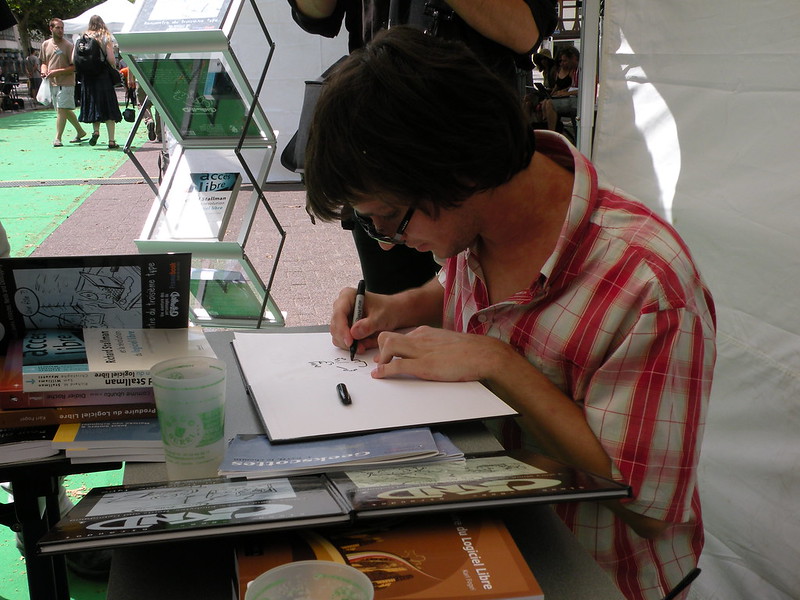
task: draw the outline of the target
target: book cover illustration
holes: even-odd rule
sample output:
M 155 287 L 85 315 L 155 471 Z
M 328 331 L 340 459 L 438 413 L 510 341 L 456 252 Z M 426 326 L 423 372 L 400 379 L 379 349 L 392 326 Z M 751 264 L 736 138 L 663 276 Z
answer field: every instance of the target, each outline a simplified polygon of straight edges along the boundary
M 190 328 L 176 329 L 122 329 L 86 328 L 82 330 L 31 330 L 26 332 L 22 347 L 22 368 L 23 390 L 27 392 L 51 390 L 91 390 L 103 388 L 139 388 L 151 386 L 150 368 L 160 361 L 179 356 L 216 356 L 201 329 Z
M 231 477 L 273 477 L 291 474 L 316 473 L 355 467 L 377 466 L 399 462 L 412 462 L 451 457 L 455 454 L 464 457 L 453 445 L 444 443 L 445 436 L 441 436 L 443 450 L 437 444 L 437 439 L 429 428 L 413 428 L 362 435 L 282 444 L 272 444 L 266 435 L 237 435 L 229 443 L 219 471 L 220 475 Z
M 360 518 L 375 517 L 407 511 L 431 511 L 471 509 L 499 505 L 543 503 L 627 497 L 631 492 L 625 485 L 572 468 L 538 455 L 518 455 L 519 459 L 506 453 L 501 455 L 469 457 L 462 463 L 449 463 L 399 466 L 331 473 L 329 477 Z
M 223 239 L 234 203 L 242 180 L 241 175 L 236 172 L 193 172 L 188 174 L 189 185 L 186 189 L 174 184 L 170 189 L 166 204 L 166 220 L 172 239 Z
M 250 481 L 206 480 L 184 481 L 135 486 L 119 486 L 93 489 L 53 528 L 39 541 L 41 553 L 53 553 L 104 547 L 223 535 L 232 535 L 281 528 L 349 522 L 348 512 L 321 476 L 312 476 Z
M 59 426 L 52 443 L 54 448 L 59 449 L 79 448 L 83 449 L 98 448 L 108 449 L 121 448 L 152 448 L 164 451 L 159 424 L 157 417 L 148 419 L 64 424 Z
M 502 521 L 494 517 L 471 513 L 467 514 L 443 514 L 375 522 L 369 526 L 304 530 L 281 535 L 270 533 L 244 538 L 236 545 L 236 564 L 240 598 L 244 597 L 247 584 L 263 572 L 280 565 L 299 560 L 326 560 L 349 564 L 366 574 L 373 583 L 376 600 L 462 600 L 466 598 L 501 600 L 521 599 L 538 600 L 544 598 L 541 588 Z
M 76 329 L 91 327 L 128 328 L 171 328 L 188 326 L 188 316 L 191 254 L 144 254 L 66 257 L 32 257 L 0 259 L 0 351 L 4 351 L 9 339 L 22 337 L 24 330 L 45 328 Z
M 504 455 L 465 458 L 465 463 L 448 463 L 384 468 L 267 479 L 237 480 L 216 479 L 92 489 L 41 542 L 41 552 L 47 553 L 202 536 L 218 536 L 303 527 L 312 527 L 416 513 L 437 513 L 528 504 L 621 498 L 631 495 L 628 486 L 574 469 L 538 455 L 528 456 L 527 462 Z

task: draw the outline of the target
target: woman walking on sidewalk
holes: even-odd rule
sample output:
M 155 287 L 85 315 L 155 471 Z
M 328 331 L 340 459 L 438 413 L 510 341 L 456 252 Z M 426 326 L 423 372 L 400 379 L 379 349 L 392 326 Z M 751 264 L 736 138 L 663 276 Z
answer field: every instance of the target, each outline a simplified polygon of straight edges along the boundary
M 84 123 L 91 123 L 93 127 L 93 132 L 88 143 L 93 146 L 98 142 L 101 121 L 105 123 L 108 136 L 108 149 L 120 148 L 115 139 L 115 125 L 122 120 L 119 104 L 114 86 L 112 69 L 116 70 L 113 46 L 114 38 L 99 15 L 95 15 L 90 18 L 89 25 L 85 35 L 95 39 L 103 50 L 106 63 L 105 68 L 94 74 L 82 73 L 81 104 L 78 120 Z

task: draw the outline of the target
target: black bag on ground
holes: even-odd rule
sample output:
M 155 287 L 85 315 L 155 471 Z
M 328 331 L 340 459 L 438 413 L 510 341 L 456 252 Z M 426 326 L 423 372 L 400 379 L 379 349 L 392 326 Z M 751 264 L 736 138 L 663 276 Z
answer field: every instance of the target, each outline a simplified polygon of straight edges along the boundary
M 105 50 L 98 40 L 86 34 L 82 34 L 75 44 L 73 60 L 76 73 L 81 76 L 85 75 L 94 76 L 98 75 L 106 69 L 107 62 L 105 54 Z

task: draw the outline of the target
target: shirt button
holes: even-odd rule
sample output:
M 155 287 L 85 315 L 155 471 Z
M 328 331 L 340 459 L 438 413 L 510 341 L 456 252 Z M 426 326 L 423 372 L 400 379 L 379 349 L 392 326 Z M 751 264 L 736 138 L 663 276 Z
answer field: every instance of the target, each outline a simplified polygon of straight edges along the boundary
M 488 321 L 488 317 L 484 314 L 480 314 L 477 318 L 480 323 L 485 323 Z

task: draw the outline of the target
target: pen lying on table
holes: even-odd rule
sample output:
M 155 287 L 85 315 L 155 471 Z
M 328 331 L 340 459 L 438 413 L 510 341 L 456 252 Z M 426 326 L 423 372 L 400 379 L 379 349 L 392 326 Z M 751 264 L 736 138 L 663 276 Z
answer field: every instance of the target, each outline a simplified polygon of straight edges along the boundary
M 338 395 L 342 404 L 348 406 L 352 404 L 352 399 L 346 386 L 344 383 L 338 383 L 336 387 Z

